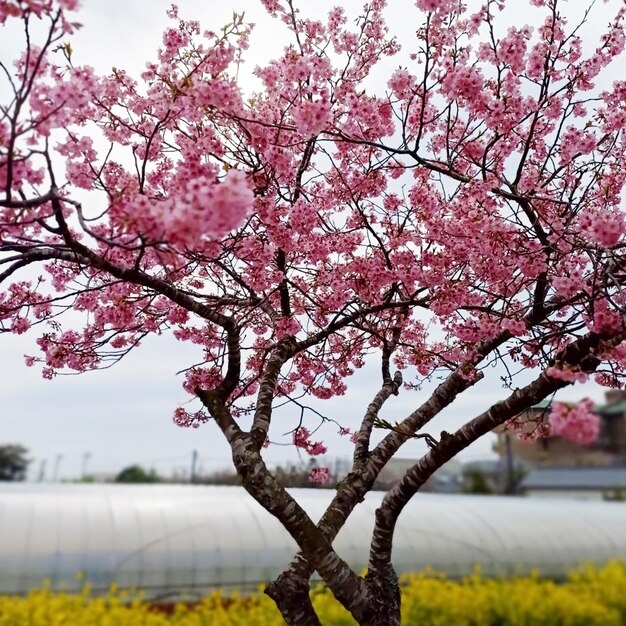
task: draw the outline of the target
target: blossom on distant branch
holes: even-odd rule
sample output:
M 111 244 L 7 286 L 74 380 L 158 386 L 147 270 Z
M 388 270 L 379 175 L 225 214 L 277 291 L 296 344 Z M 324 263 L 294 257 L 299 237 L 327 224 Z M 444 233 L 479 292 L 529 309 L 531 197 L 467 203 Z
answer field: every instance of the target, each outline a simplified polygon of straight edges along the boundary
M 313 483 L 320 484 L 324 484 L 329 481 L 330 476 L 330 472 L 329 468 L 325 467 L 317 467 L 312 469 L 309 476 L 309 480 Z
M 600 417 L 593 412 L 593 403 L 590 399 L 585 399 L 576 405 L 570 405 L 562 403 L 553 403 L 549 417 L 552 433 L 554 435 L 558 435 L 571 440 L 579 444 L 586 445 L 590 444 L 597 439 L 600 429 Z

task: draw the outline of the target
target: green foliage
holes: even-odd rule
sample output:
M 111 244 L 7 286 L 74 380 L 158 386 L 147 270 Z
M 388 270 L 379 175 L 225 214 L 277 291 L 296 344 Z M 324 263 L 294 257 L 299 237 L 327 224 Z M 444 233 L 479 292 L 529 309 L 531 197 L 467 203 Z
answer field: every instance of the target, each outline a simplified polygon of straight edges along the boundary
M 30 461 L 27 457 L 28 450 L 23 446 L 16 444 L 0 445 L 0 481 L 21 481 L 25 479 L 28 466 Z
M 462 492 L 467 494 L 482 495 L 490 495 L 494 493 L 494 491 L 485 474 L 481 471 L 477 469 L 470 469 L 464 473 L 463 481 Z
M 145 469 L 138 465 L 134 465 L 125 468 L 119 472 L 115 479 L 115 482 L 120 483 L 155 483 L 162 482 L 162 478 L 153 470 L 146 471 Z

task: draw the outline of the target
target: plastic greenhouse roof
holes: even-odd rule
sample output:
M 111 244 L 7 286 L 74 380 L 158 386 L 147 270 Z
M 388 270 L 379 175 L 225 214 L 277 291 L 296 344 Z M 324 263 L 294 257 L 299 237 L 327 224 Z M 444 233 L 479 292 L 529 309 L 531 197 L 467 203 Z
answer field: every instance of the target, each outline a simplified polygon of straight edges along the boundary
M 84 583 L 75 578 L 82 571 L 97 591 L 107 589 L 110 584 L 147 589 L 147 596 L 171 595 L 181 591 L 202 594 L 214 587 L 253 588 L 276 577 L 296 553 L 296 544 L 273 517 L 239 487 L 153 485 L 65 485 L 0 483 L 0 593 L 22 593 L 48 579 L 52 587 L 76 590 Z M 468 575 L 478 563 L 486 576 L 520 573 L 535 569 L 547 576 L 558 577 L 585 560 L 600 564 L 615 558 L 626 558 L 626 505 L 619 503 L 560 501 L 453 495 L 418 494 L 406 507 L 398 522 L 393 558 L 397 572 L 416 572 L 429 565 L 454 577 Z M 371 492 L 356 509 L 334 543 L 338 553 L 359 572 L 366 566 L 374 513 L 384 494 Z M 334 492 L 330 490 L 296 489 L 291 491 L 314 520 L 318 520 Z

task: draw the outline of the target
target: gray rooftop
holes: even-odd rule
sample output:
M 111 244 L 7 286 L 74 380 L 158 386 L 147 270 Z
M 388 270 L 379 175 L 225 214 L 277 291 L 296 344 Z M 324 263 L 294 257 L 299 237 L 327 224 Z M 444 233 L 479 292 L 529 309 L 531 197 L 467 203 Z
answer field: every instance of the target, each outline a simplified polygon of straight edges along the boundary
M 525 490 L 532 489 L 595 489 L 599 490 L 608 489 L 626 489 L 626 466 L 620 467 L 588 467 L 566 468 L 542 468 L 531 471 L 524 479 L 521 484 L 521 488 Z

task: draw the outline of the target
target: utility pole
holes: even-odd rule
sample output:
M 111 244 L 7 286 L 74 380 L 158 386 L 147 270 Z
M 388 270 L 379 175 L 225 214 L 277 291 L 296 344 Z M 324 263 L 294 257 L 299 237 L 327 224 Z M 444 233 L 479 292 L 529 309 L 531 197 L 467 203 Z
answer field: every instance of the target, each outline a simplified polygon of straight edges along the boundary
M 41 459 L 37 480 L 39 482 L 43 482 L 45 478 L 46 462 L 44 458 L 42 461 Z
M 195 483 L 197 478 L 197 465 L 198 455 L 197 450 L 193 450 L 192 453 L 192 457 L 190 477 L 190 483 Z
M 81 470 L 81 480 L 85 480 L 86 476 L 87 465 L 89 461 L 91 456 L 91 452 L 85 452 L 83 455 L 82 465 Z
M 514 459 L 510 432 L 505 432 L 504 438 L 506 461 L 506 486 L 505 493 L 508 495 L 514 495 L 517 489 L 515 471 Z
M 63 458 L 63 454 L 56 454 L 54 468 L 52 479 L 53 482 L 58 482 L 59 474 L 59 470 L 60 464 Z

